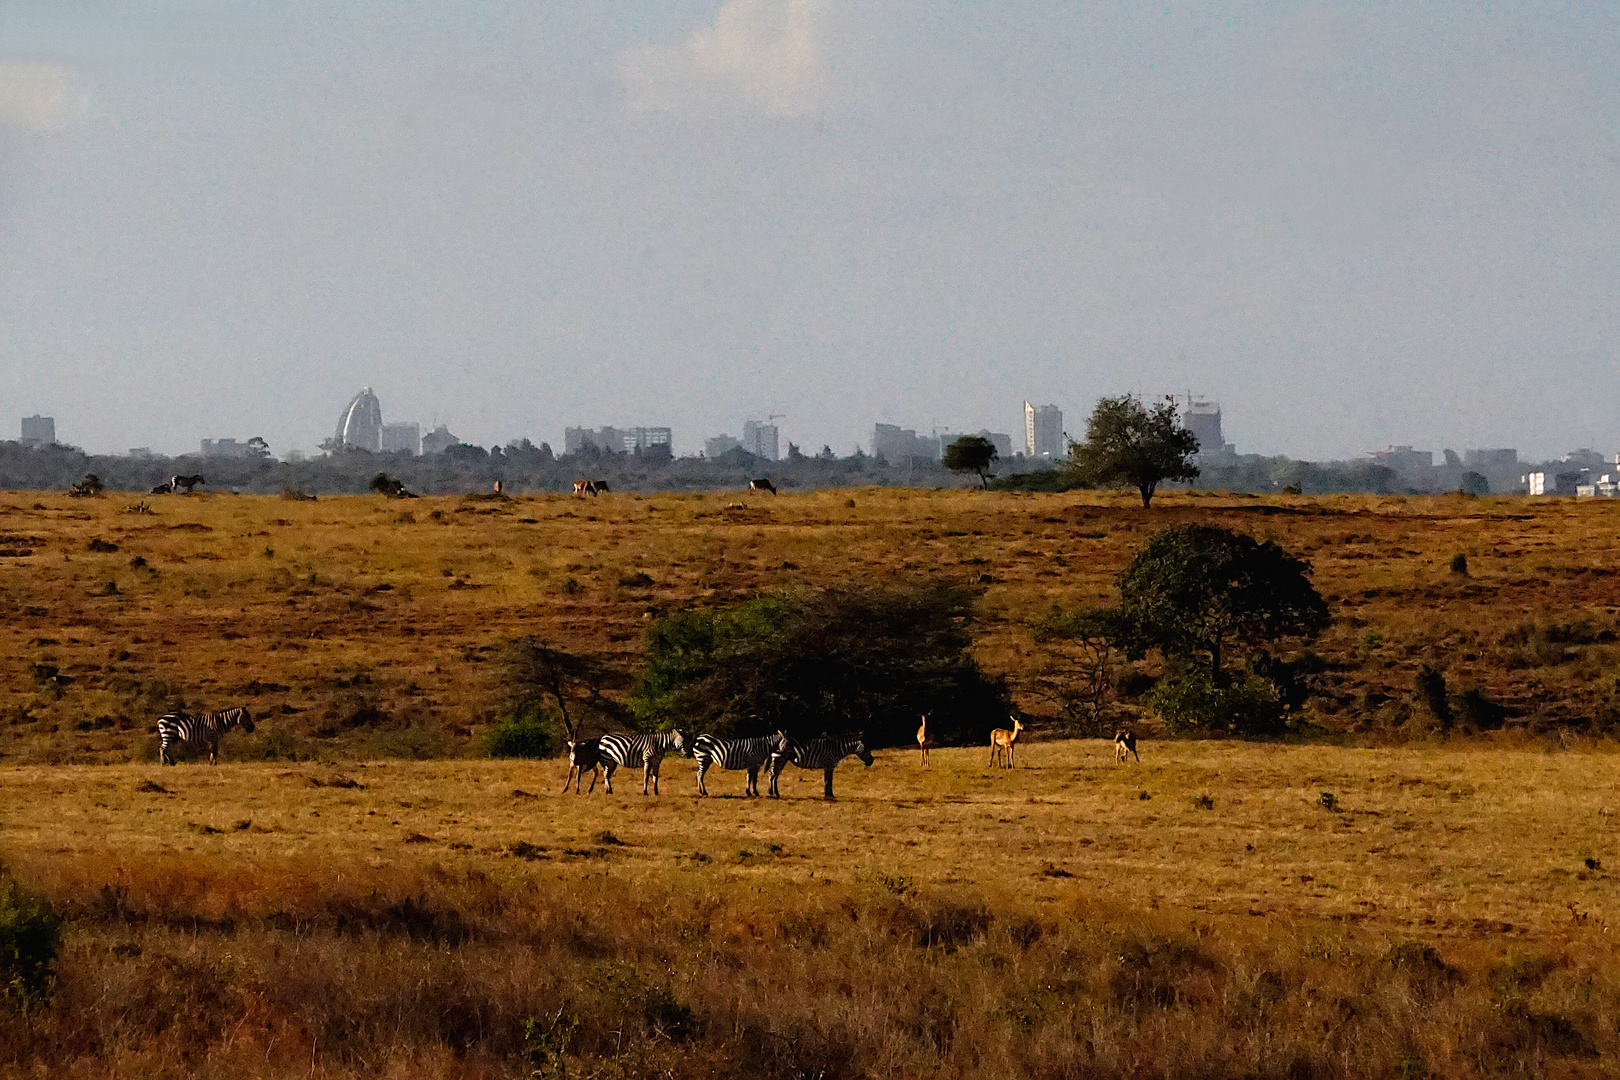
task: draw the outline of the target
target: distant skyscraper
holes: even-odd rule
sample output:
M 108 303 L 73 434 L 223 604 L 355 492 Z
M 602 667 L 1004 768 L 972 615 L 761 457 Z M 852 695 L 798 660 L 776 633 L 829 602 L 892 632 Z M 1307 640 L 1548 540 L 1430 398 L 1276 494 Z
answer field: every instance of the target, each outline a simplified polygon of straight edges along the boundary
M 1184 425 L 1198 440 L 1200 455 L 1220 455 L 1226 449 L 1222 431 L 1222 416 L 1219 404 L 1189 397 L 1183 421 Z
M 37 415 L 21 419 L 21 442 L 26 445 L 50 445 L 55 443 L 55 433 L 54 418 Z
M 920 435 L 913 429 L 905 429 L 895 425 L 876 423 L 871 443 L 873 457 L 881 457 L 893 465 L 906 462 L 937 461 L 941 456 L 940 438 Z
M 383 452 L 401 452 L 415 455 L 420 452 L 421 438 L 420 426 L 415 423 L 392 423 L 382 425 L 380 437 L 380 447 Z
M 743 425 L 742 448 L 751 454 L 764 459 L 774 461 L 779 459 L 779 431 L 776 425 L 766 422 L 750 420 Z
M 1029 456 L 1055 458 L 1065 455 L 1062 413 L 1058 407 L 1050 404 L 1037 407 L 1026 400 L 1024 404 L 1025 416 L 1025 451 Z
M 339 420 L 334 440 L 338 445 L 376 452 L 381 449 L 382 414 L 379 401 L 370 387 L 366 387 L 351 400 Z

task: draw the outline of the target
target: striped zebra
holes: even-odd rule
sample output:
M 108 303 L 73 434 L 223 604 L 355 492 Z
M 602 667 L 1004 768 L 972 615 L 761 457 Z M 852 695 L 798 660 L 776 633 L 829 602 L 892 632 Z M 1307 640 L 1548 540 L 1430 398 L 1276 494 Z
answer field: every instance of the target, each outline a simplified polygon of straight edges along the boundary
M 743 739 L 722 739 L 707 733 L 697 736 L 693 744 L 692 755 L 697 764 L 697 783 L 700 794 L 707 797 L 705 778 L 707 771 L 715 765 L 727 770 L 747 770 L 746 796 L 758 796 L 758 775 L 761 768 L 768 764 L 773 754 L 786 750 L 787 742 L 785 734 L 779 731 L 775 736 Z
M 601 738 L 568 742 L 570 767 L 569 774 L 562 790 L 565 794 L 571 782 L 575 785 L 576 794 L 579 793 L 579 784 L 585 771 L 591 771 L 593 776 L 592 785 L 587 793 L 593 793 L 595 784 L 600 774 L 600 767 L 602 763 Z
M 803 740 L 785 739 L 785 749 L 772 753 L 770 767 L 770 796 L 779 798 L 778 779 L 789 761 L 803 769 L 823 769 L 825 778 L 824 798 L 830 801 L 835 799 L 833 791 L 833 772 L 838 763 L 848 756 L 855 755 L 869 768 L 873 762 L 872 755 L 865 746 L 863 734 L 847 734 Z
M 207 749 L 210 765 L 217 764 L 220 739 L 224 732 L 236 726 L 249 733 L 255 731 L 251 715 L 246 708 L 238 707 L 214 713 L 192 714 L 176 711 L 165 714 L 157 722 L 157 732 L 160 738 L 160 765 L 174 764 L 172 747 L 180 743 L 196 749 Z
M 621 766 L 629 769 L 642 768 L 644 773 L 644 796 L 650 783 L 653 794 L 658 794 L 659 769 L 663 756 L 671 750 L 683 756 L 689 756 L 684 735 L 678 729 L 666 733 L 648 734 L 608 734 L 600 738 L 600 755 L 608 794 L 612 794 L 612 780 L 615 770 Z

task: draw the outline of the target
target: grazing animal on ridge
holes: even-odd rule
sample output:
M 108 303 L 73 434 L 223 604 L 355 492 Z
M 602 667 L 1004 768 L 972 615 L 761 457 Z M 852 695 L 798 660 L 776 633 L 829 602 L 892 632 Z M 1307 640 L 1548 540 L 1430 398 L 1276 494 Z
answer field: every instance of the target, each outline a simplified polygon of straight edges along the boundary
M 573 496 L 581 496 L 589 494 L 593 496 L 597 494 L 597 489 L 593 482 L 589 480 L 577 480 L 573 482 Z
M 786 749 L 786 735 L 779 731 L 775 736 L 743 739 L 722 739 L 707 733 L 697 736 L 693 744 L 692 755 L 697 764 L 697 783 L 700 794 L 707 797 L 705 778 L 707 771 L 715 765 L 728 770 L 747 770 L 745 796 L 758 796 L 758 775 L 761 768 L 771 761 L 772 755 Z
M 784 749 L 772 754 L 770 766 L 770 796 L 780 799 L 778 783 L 780 775 L 790 761 L 802 769 L 822 769 L 824 773 L 824 799 L 834 801 L 833 774 L 838 763 L 847 756 L 855 755 L 869 768 L 873 762 L 872 754 L 865 746 L 863 734 L 848 734 L 804 740 L 786 739 Z
M 923 713 L 921 717 L 922 722 L 917 733 L 917 740 L 921 754 L 921 764 L 926 765 L 929 751 L 936 743 L 928 733 L 927 729 L 928 715 Z
M 1136 745 L 1137 740 L 1133 732 L 1128 729 L 1119 729 L 1114 736 L 1116 764 L 1124 764 L 1127 752 L 1134 756 L 1138 764 L 1140 760 Z
M 149 494 L 158 494 L 171 493 L 173 489 L 171 483 L 162 483 L 151 488 Z
M 586 793 L 593 793 L 595 784 L 599 776 L 602 759 L 600 745 L 601 739 L 568 740 L 570 768 L 563 790 L 565 794 L 571 781 L 578 795 L 584 771 L 591 771 L 593 776 L 591 788 Z
M 607 793 L 612 794 L 612 780 L 615 770 L 620 767 L 644 769 L 643 795 L 648 794 L 649 783 L 653 794 L 658 794 L 659 767 L 665 754 L 671 750 L 682 756 L 690 756 L 684 735 L 678 729 L 666 733 L 630 735 L 626 734 L 610 734 L 602 736 L 599 742 Z
M 1015 763 L 1015 748 L 1018 737 L 1024 727 L 1019 717 L 1013 716 L 1013 729 L 993 729 L 990 738 L 990 764 L 994 766 L 999 756 L 1004 767 L 1013 768 Z
M 156 730 L 160 739 L 160 764 L 167 765 L 174 764 L 172 748 L 181 744 L 208 751 L 210 765 L 217 765 L 219 744 L 222 734 L 236 726 L 249 733 L 255 731 L 251 715 L 246 708 L 238 707 L 213 713 L 193 714 L 177 711 L 169 712 L 158 720 Z
M 178 492 L 182 490 L 189 493 L 197 486 L 206 483 L 203 475 L 188 476 L 176 475 L 171 478 L 170 487 L 171 492 Z
M 777 490 L 768 477 L 749 480 L 749 492 L 756 492 L 767 491 L 773 495 L 778 494 Z
M 603 480 L 595 480 L 590 482 L 594 489 L 593 494 L 600 494 L 611 493 L 611 489 L 607 481 Z

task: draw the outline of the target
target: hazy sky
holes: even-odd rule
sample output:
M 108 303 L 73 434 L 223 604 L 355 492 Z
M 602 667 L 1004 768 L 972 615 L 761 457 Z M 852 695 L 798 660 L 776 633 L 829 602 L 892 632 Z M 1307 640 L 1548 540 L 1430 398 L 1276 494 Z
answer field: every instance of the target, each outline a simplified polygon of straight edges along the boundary
M 679 452 L 771 412 L 807 450 L 866 442 L 873 422 L 1019 432 L 1024 397 L 1061 404 L 1074 435 L 1099 394 L 1201 391 L 1219 400 L 1238 449 L 1323 459 L 1405 442 L 1425 448 L 1620 449 L 1620 6 L 1613 2 L 1288 4 L 857 0 L 640 0 L 636 3 L 547 2 L 3 0 L 0 4 L 0 437 L 36 410 L 57 417 L 59 438 L 96 451 L 194 450 L 200 437 L 264 435 L 275 451 L 315 447 L 360 385 L 375 387 L 388 420 L 446 421 L 459 437 L 486 445 L 523 436 L 559 446 L 565 424 L 672 425 Z

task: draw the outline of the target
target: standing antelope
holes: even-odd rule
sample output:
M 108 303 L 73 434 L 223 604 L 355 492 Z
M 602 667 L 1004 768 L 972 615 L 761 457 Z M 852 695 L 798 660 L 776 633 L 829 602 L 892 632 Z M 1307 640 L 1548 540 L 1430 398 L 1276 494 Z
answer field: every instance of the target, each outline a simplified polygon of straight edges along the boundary
M 1128 729 L 1119 729 L 1114 736 L 1116 765 L 1124 763 L 1127 752 L 1134 756 L 1136 761 L 1140 763 L 1140 758 L 1137 752 L 1135 734 Z
M 749 482 L 749 492 L 768 492 L 775 496 L 778 493 L 776 488 L 767 476 L 766 478 L 752 479 Z
M 573 496 L 582 496 L 587 494 L 595 496 L 597 493 L 596 487 L 591 480 L 581 480 L 573 481 Z
M 601 738 L 575 741 L 568 740 L 570 768 L 563 790 L 565 794 L 571 781 L 578 795 L 579 785 L 584 773 L 588 768 L 593 774 L 592 786 L 587 793 L 593 793 L 595 784 L 600 774 L 600 767 L 602 763 Z
M 922 714 L 921 718 L 922 722 L 917 733 L 917 741 L 921 754 L 921 764 L 926 766 L 929 751 L 935 744 L 933 738 L 929 736 L 927 728 L 928 714 Z
M 990 736 L 990 764 L 994 766 L 999 756 L 1005 768 L 1014 768 L 1015 756 L 1015 746 L 1020 732 L 1025 728 L 1018 716 L 1013 716 L 1014 727 L 1010 730 L 1006 729 L 993 729 Z

